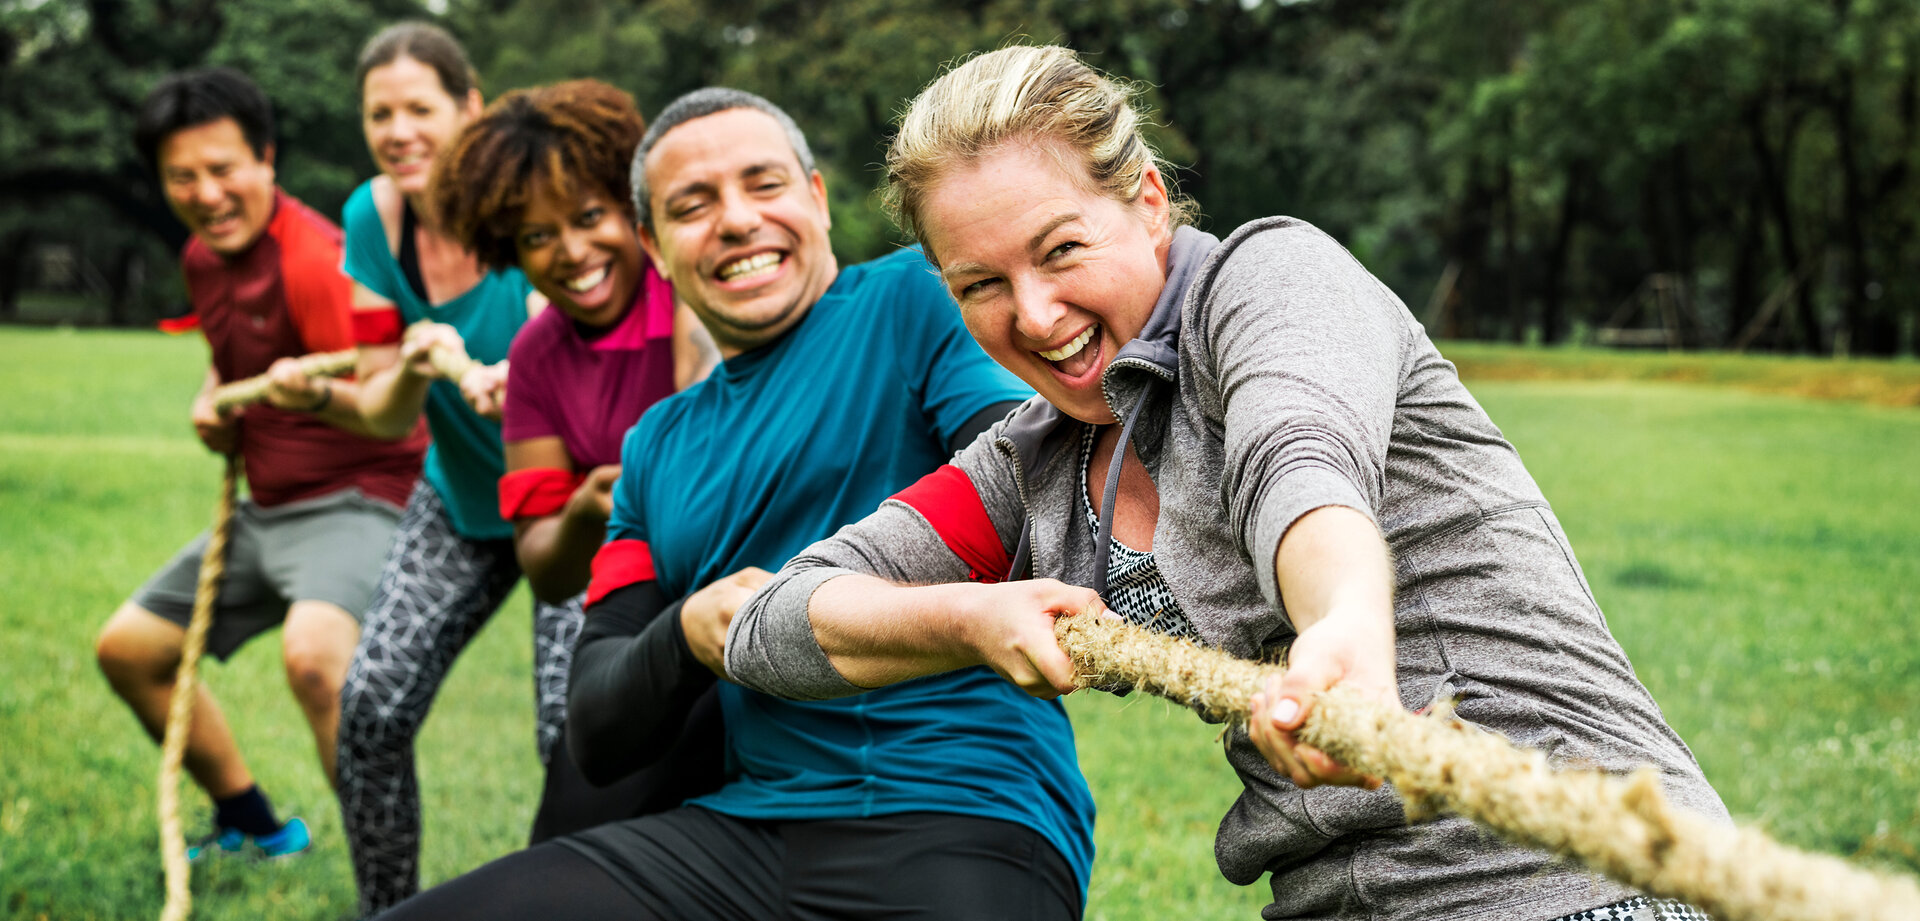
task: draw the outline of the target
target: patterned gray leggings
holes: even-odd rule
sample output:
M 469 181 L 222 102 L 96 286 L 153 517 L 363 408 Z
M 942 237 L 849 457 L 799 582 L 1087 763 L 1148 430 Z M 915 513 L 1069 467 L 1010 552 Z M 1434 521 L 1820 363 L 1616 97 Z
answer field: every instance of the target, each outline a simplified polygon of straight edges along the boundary
M 462 649 L 492 615 L 522 576 L 510 540 L 471 541 L 454 533 L 440 498 L 424 480 L 416 486 L 394 534 L 343 688 L 338 747 L 339 791 L 344 827 L 358 887 L 360 915 L 369 918 L 418 891 L 421 820 L 413 744 L 443 679 Z M 564 722 L 568 672 L 584 618 L 580 597 L 561 606 L 534 602 L 536 742 L 544 764 Z

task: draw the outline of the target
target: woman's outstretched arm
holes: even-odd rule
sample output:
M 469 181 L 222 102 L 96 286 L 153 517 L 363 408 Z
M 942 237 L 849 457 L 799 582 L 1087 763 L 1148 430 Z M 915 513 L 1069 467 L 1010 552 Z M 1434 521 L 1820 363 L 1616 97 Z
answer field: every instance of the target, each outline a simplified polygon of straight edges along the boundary
M 1299 518 L 1284 536 L 1275 554 L 1276 580 L 1287 611 L 1299 633 L 1289 652 L 1287 672 L 1254 698 L 1249 737 L 1273 765 L 1302 787 L 1330 784 L 1377 786 L 1377 781 L 1346 769 L 1315 748 L 1295 744 L 1292 734 L 1311 710 L 1313 695 L 1339 684 L 1398 707 L 1399 702 L 1395 663 L 1393 604 L 1393 571 L 1388 548 L 1371 519 L 1350 508 L 1326 505 Z

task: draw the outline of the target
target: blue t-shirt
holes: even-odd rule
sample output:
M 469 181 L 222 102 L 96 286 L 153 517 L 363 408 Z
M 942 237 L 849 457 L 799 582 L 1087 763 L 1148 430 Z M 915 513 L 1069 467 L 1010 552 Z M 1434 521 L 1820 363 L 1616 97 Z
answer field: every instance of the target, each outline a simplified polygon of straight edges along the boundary
M 948 460 L 947 441 L 973 416 L 996 402 L 1027 399 L 1032 391 L 987 358 L 961 325 L 957 310 L 917 249 L 845 269 L 800 323 L 779 340 L 723 362 L 705 382 L 654 405 L 627 435 L 607 538 L 647 540 L 660 585 L 668 597 L 680 597 L 748 565 L 774 570 L 810 544 L 873 512 L 882 501 Z M 1093 803 L 1079 768 L 1071 727 L 1059 702 L 1036 700 L 982 666 L 885 687 L 859 696 L 820 702 L 788 702 L 720 681 L 730 780 L 720 791 L 691 801 L 729 816 L 783 820 L 867 817 L 915 810 L 1020 822 L 1045 836 L 1074 868 L 1084 891 L 1092 858 Z
M 397 306 L 406 324 L 425 319 L 450 325 L 462 335 L 469 357 L 490 364 L 506 359 L 510 343 L 527 318 L 527 299 L 534 288 L 517 267 L 491 272 L 465 294 L 443 304 L 429 305 L 413 291 L 390 247 L 373 198 L 371 180 L 356 190 L 343 208 L 345 274 Z M 473 412 L 454 382 L 437 380 L 430 386 L 425 409 L 433 440 L 424 460 L 423 475 L 447 507 L 455 532 L 471 540 L 512 538 L 513 527 L 498 515 L 498 481 L 505 471 L 500 425 Z

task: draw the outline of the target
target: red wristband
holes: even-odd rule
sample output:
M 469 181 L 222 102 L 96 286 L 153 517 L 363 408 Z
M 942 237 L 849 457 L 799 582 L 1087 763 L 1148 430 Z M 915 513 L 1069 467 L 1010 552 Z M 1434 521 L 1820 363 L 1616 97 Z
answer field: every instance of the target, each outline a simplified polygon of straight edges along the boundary
M 402 317 L 396 308 L 353 310 L 352 319 L 354 340 L 357 344 L 376 345 L 396 344 L 402 341 L 403 331 Z
M 656 575 L 648 544 L 644 541 L 628 539 L 612 541 L 602 546 L 592 562 L 592 575 L 585 604 L 590 607 L 617 590 L 636 583 L 655 580 Z
M 563 510 L 574 492 L 585 479 L 587 475 L 557 468 L 529 468 L 508 473 L 498 480 L 500 517 L 510 521 L 530 520 L 550 516 Z

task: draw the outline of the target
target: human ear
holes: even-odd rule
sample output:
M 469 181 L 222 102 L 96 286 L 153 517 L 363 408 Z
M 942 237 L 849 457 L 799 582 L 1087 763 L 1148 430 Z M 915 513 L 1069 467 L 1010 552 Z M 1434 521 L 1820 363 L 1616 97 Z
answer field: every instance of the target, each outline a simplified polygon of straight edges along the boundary
M 823 176 L 817 169 L 810 173 L 809 182 L 810 192 L 821 211 L 827 227 L 831 229 L 831 214 L 825 189 Z
M 1151 228 L 1156 228 L 1171 236 L 1171 203 L 1164 179 L 1156 164 L 1148 164 L 1143 171 L 1141 187 L 1134 204 L 1141 209 L 1143 218 Z
M 644 225 L 637 225 L 639 241 L 643 251 L 653 265 L 656 273 L 662 278 L 671 281 L 671 276 L 661 255 L 657 239 L 651 229 Z

